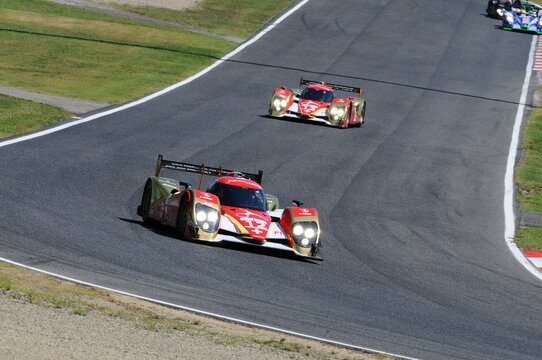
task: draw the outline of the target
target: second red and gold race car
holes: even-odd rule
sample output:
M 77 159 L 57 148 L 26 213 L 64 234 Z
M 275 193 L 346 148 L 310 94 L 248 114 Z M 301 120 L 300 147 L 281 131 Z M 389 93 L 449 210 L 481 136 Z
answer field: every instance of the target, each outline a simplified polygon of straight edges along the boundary
M 353 127 L 359 127 L 365 122 L 366 102 L 362 97 L 362 88 L 323 82 L 301 79 L 299 88 L 288 89 L 285 85 L 274 91 L 269 106 L 269 115 L 273 117 L 290 117 L 300 119 L 322 122 L 329 125 L 342 128 Z M 336 96 L 336 91 L 348 92 L 356 94 L 358 96 L 349 96 L 342 98 Z
M 261 186 L 262 172 L 255 174 L 210 167 L 168 160 L 159 155 L 155 175 L 148 178 L 144 187 L 141 203 L 137 211 L 145 223 L 158 222 L 175 229 L 182 238 L 208 242 L 233 242 L 280 250 L 286 250 L 300 257 L 321 260 L 320 223 L 319 215 L 315 209 L 302 207 L 302 202 L 294 200 L 294 206 L 280 209 L 277 197 L 264 192 Z M 160 172 L 163 168 L 200 174 L 199 188 L 195 190 L 190 183 L 160 176 Z M 200 190 L 205 175 L 217 177 L 205 191 Z

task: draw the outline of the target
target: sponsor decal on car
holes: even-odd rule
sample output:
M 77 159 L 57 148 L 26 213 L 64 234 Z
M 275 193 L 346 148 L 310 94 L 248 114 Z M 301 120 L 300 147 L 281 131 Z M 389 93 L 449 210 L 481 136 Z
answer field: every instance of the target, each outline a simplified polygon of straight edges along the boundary
M 245 209 L 236 213 L 237 217 L 241 221 L 245 228 L 249 230 L 253 234 L 261 235 L 267 232 L 269 223 L 269 219 L 262 215 L 252 211 Z
M 301 100 L 300 102 L 299 100 L 299 105 L 303 114 L 309 114 L 317 110 L 321 105 L 320 103 L 308 100 Z
M 229 185 L 235 186 L 246 187 L 250 188 L 261 189 L 261 186 L 257 184 L 257 183 L 251 180 L 247 179 L 237 178 L 232 177 L 230 178 L 224 178 L 222 182 Z
M 315 216 L 315 212 L 313 209 L 303 208 L 299 208 L 295 207 L 294 209 L 293 207 L 293 214 L 295 217 L 300 216 Z
M 214 204 L 218 204 L 218 198 L 214 195 L 204 192 L 196 190 L 195 193 L 196 197 L 200 200 L 204 202 L 208 202 Z
M 232 208 L 224 206 L 223 209 L 230 216 L 239 222 L 249 233 L 254 239 L 263 240 L 265 239 L 271 222 L 270 216 L 265 212 L 261 212 L 253 210 L 244 209 L 236 208 Z

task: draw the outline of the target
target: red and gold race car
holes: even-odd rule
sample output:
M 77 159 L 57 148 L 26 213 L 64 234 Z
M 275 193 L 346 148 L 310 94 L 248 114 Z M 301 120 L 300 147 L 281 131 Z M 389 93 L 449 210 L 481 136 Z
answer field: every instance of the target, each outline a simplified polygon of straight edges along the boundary
M 359 127 L 365 122 L 366 101 L 362 99 L 362 87 L 359 88 L 336 84 L 302 79 L 301 78 L 299 88 L 290 89 L 285 86 L 275 90 L 271 98 L 269 106 L 269 115 L 273 117 L 290 117 L 300 119 L 322 122 L 333 126 L 342 128 L 353 127 Z M 343 98 L 336 97 L 336 91 L 355 93 L 358 97 L 350 96 Z
M 155 175 L 148 178 L 144 187 L 141 203 L 137 211 L 145 223 L 158 222 L 174 229 L 184 239 L 212 242 L 232 242 L 288 251 L 300 257 L 322 260 L 320 247 L 320 219 L 316 209 L 303 207 L 301 201 L 293 200 L 294 206 L 279 209 L 278 197 L 265 193 L 261 185 L 263 171 L 254 174 L 167 160 L 159 154 Z M 190 183 L 160 176 L 161 169 L 182 171 L 200 174 L 199 187 L 195 190 Z M 205 175 L 217 177 L 205 191 L 200 190 Z

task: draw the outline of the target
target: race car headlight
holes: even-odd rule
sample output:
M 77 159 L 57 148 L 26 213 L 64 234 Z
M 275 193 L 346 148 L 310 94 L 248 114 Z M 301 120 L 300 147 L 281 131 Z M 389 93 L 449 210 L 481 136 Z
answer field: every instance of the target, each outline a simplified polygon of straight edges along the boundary
M 346 111 L 345 107 L 341 106 L 332 105 L 329 111 L 331 120 L 336 120 L 334 121 L 340 120 L 343 118 L 346 112 Z
M 316 234 L 316 232 L 311 228 L 307 228 L 304 232 L 304 234 L 302 234 L 306 237 L 304 238 L 309 238 L 309 239 L 314 237 Z
M 289 98 L 278 95 L 275 95 L 272 100 L 271 104 L 274 111 L 279 112 L 285 111 L 284 110 L 288 104 L 288 99 Z
M 502 16 L 503 14 L 503 9 L 499 8 L 500 9 L 496 9 L 498 10 L 496 11 L 499 16 Z
M 298 222 L 293 224 L 292 229 L 293 238 L 297 245 L 307 248 L 312 246 L 316 241 L 318 237 L 318 233 L 319 231 L 317 222 Z
M 293 227 L 293 231 L 292 229 L 294 235 L 299 236 L 303 234 L 303 226 L 299 224 L 297 224 Z
M 197 226 L 203 230 L 203 231 L 211 233 L 216 231 L 218 227 L 219 223 L 219 214 L 217 210 L 207 206 L 198 203 L 195 208 L 196 218 L 196 222 Z

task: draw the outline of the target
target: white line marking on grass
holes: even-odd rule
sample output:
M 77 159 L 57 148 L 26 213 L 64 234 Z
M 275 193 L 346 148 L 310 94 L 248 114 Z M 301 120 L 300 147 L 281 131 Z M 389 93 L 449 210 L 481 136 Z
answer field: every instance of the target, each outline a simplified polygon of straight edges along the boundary
M 542 273 L 530 263 L 521 250 L 514 241 L 515 229 L 514 198 L 514 193 L 515 189 L 514 182 L 514 170 L 521 127 L 525 108 L 525 104 L 532 72 L 534 53 L 536 46 L 538 36 L 533 36 L 528 63 L 526 69 L 526 73 L 520 98 L 510 145 L 504 182 L 505 186 L 504 199 L 505 231 L 504 236 L 506 243 L 513 254 L 522 265 L 535 276 L 542 280 Z
M 253 37 L 220 59 L 210 66 L 196 74 L 180 82 L 154 93 L 140 99 L 112 109 L 92 115 L 88 117 L 44 130 L 12 139 L 0 142 L 0 148 L 46 135 L 88 122 L 141 104 L 151 100 L 155 98 L 187 84 L 206 74 L 257 41 L 292 14 L 311 0 L 303 0 L 298 4 L 277 19 Z

